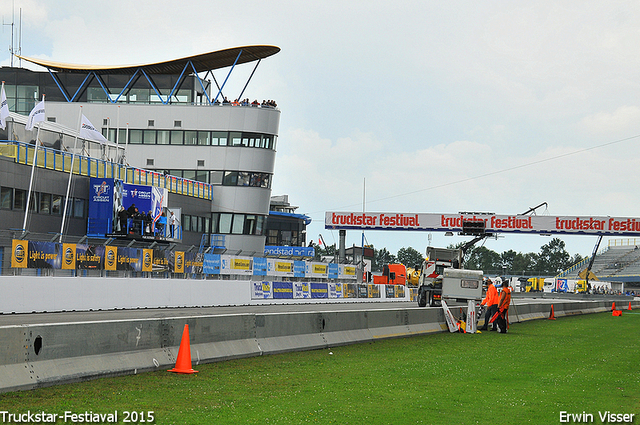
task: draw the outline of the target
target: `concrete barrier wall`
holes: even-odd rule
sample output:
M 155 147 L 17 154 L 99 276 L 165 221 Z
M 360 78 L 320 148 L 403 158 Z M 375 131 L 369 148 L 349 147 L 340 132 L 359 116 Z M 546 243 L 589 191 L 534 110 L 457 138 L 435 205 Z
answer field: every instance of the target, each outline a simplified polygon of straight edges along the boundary
M 292 351 L 317 349 L 387 338 L 411 336 L 446 331 L 443 312 L 441 308 L 418 308 L 408 303 L 406 308 L 340 311 L 323 311 L 307 312 L 260 314 L 256 313 L 133 320 L 118 320 L 61 324 L 8 326 L 0 328 L 0 392 L 28 389 L 55 384 L 89 379 L 94 377 L 132 374 L 144 371 L 168 369 L 174 367 L 185 324 L 189 326 L 190 346 L 194 367 L 201 363 Z M 555 317 L 611 310 L 611 302 L 599 301 L 554 301 L 515 305 L 510 310 L 510 322 L 548 318 L 553 304 Z M 452 307 L 452 313 L 459 318 L 459 307 Z M 640 308 L 640 300 L 631 303 L 636 308 Z

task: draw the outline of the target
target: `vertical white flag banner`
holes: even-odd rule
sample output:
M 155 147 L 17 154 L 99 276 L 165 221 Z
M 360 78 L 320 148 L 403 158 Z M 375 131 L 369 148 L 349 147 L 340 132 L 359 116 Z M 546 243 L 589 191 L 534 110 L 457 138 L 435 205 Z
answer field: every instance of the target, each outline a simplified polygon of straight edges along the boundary
M 79 135 L 80 137 L 85 139 L 97 141 L 101 143 L 110 143 L 91 123 L 82 113 L 81 121 L 81 125 Z
M 34 125 L 38 122 L 44 121 L 45 117 L 45 108 L 44 99 L 36 105 L 30 113 L 28 119 L 25 129 L 28 131 L 33 129 Z
M 6 127 L 6 121 L 9 116 L 9 110 L 3 81 L 2 86 L 0 93 L 0 128 L 5 129 Z

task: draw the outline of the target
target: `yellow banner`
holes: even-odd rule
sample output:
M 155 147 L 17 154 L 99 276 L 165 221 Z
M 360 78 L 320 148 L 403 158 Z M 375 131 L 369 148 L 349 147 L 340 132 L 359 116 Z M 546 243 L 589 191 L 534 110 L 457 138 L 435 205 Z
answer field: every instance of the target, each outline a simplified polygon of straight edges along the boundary
M 174 273 L 184 273 L 184 252 L 180 251 L 175 251 L 174 255 Z
M 105 250 L 104 269 L 108 271 L 113 271 L 117 270 L 117 247 L 111 246 L 105 246 Z
M 152 270 L 153 258 L 153 250 L 151 249 L 142 249 L 142 264 L 141 271 L 146 272 L 151 272 Z
M 326 265 L 322 265 L 314 264 L 312 269 L 314 274 L 326 274 L 327 272 L 327 267 Z
M 28 241 L 24 240 L 15 240 L 15 238 L 12 242 L 11 267 L 14 268 L 27 268 L 28 256 Z
M 276 271 L 281 272 L 292 272 L 292 270 L 293 264 L 288 262 L 276 262 L 275 265 Z
M 356 268 L 351 266 L 345 266 L 344 269 L 344 274 L 348 276 L 355 276 L 356 272 Z
M 61 269 L 68 270 L 76 270 L 76 244 L 66 243 L 62 243 L 62 256 Z
M 231 268 L 233 269 L 242 270 L 250 270 L 251 268 L 251 259 L 233 259 L 231 264 Z

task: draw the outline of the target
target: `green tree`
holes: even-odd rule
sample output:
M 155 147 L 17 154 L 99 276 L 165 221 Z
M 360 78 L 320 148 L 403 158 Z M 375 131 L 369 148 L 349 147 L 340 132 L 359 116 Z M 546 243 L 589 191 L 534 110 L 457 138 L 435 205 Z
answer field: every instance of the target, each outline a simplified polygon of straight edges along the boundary
M 481 270 L 488 274 L 502 274 L 502 263 L 500 254 L 483 246 L 481 246 L 473 249 L 470 254 L 468 259 L 464 265 L 464 268 Z
M 548 243 L 542 246 L 540 252 L 536 269 L 541 274 L 555 275 L 570 266 L 570 255 L 565 249 L 565 242 L 558 238 L 554 238 Z
M 398 250 L 397 257 L 398 262 L 402 263 L 407 267 L 415 267 L 419 268 L 424 260 L 423 256 L 420 252 L 415 249 L 411 247 L 405 248 L 404 247 Z
M 310 246 L 314 246 L 315 252 L 314 261 L 321 261 L 323 257 L 327 257 L 328 256 L 332 257 L 336 256 L 337 252 L 336 244 L 331 245 L 324 248 L 321 246 L 312 242 Z
M 525 253 L 527 254 L 518 253 L 514 258 L 510 274 L 515 275 L 531 275 L 535 270 L 538 258 L 538 255 L 534 253 Z
M 380 249 L 382 250 L 374 250 L 374 262 L 372 265 L 372 271 L 377 272 L 381 272 L 385 264 L 397 263 L 397 258 L 392 254 L 385 248 Z

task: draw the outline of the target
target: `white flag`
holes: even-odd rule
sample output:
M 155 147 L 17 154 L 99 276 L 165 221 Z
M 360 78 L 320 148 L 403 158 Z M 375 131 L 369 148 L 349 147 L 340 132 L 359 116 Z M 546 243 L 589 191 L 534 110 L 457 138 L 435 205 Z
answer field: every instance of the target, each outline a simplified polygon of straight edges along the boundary
M 79 134 L 80 137 L 85 139 L 97 141 L 101 143 L 110 143 L 91 123 L 82 113 L 81 122 L 81 126 Z
M 4 87 L 4 83 L 3 82 L 2 87 L 0 93 L 0 128 L 5 129 L 6 127 L 6 120 L 9 116 L 9 110 Z
M 45 108 L 44 99 L 36 105 L 30 113 L 28 119 L 25 129 L 29 131 L 33 129 L 34 125 L 38 122 L 45 121 Z

